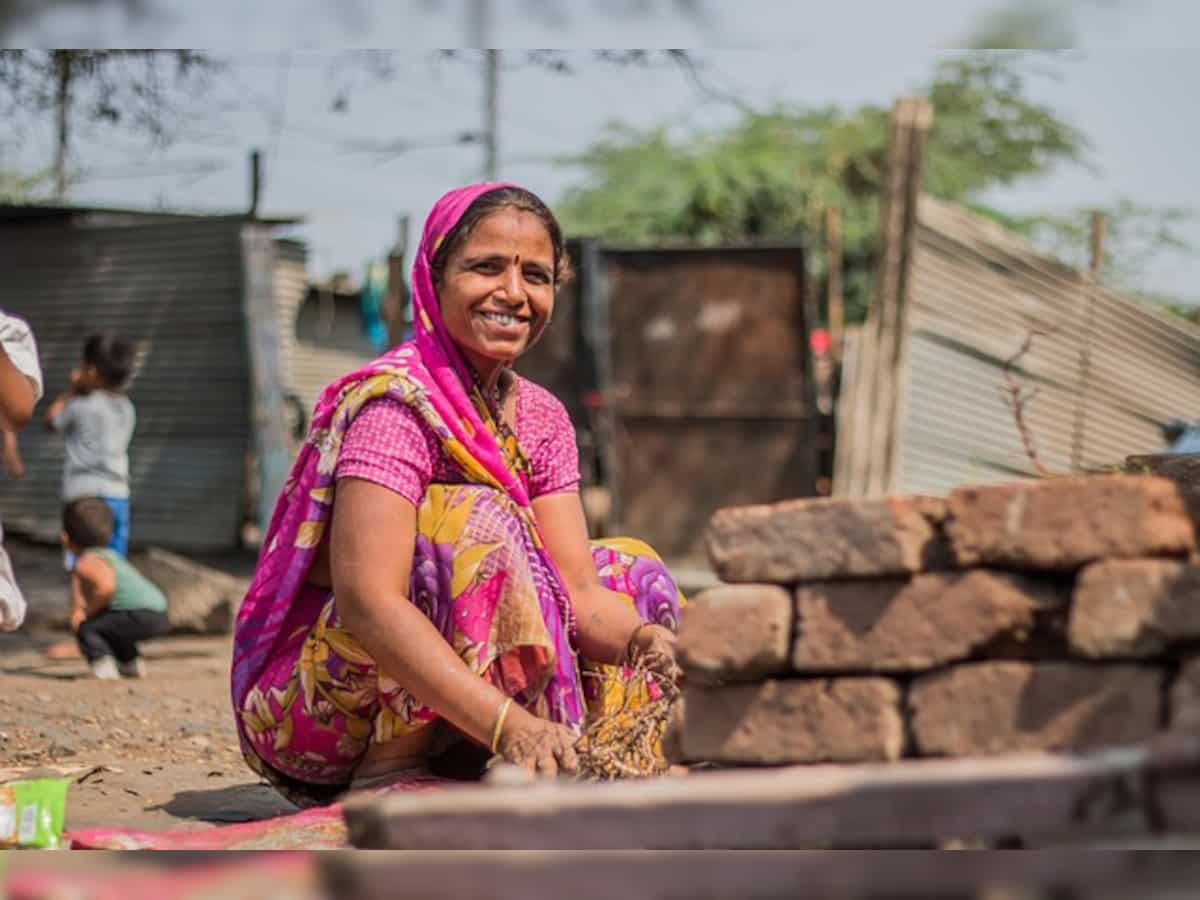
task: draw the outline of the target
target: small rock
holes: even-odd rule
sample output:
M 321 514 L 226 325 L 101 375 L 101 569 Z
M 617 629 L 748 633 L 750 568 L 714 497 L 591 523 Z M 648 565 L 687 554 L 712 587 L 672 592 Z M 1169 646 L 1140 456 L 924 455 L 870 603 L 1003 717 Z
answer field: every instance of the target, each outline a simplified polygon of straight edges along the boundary
M 483 779 L 486 784 L 497 786 L 515 786 L 531 784 L 537 782 L 537 776 L 525 768 L 508 763 L 498 763 L 488 769 Z

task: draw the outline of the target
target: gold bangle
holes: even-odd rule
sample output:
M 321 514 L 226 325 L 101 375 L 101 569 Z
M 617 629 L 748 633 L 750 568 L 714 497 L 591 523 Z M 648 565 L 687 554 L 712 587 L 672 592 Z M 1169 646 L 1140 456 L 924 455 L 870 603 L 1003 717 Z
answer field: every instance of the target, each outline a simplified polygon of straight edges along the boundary
M 505 720 L 513 702 L 513 698 L 507 697 L 502 704 L 497 715 L 492 731 L 490 746 L 490 750 L 493 755 L 497 753 L 497 747 Z

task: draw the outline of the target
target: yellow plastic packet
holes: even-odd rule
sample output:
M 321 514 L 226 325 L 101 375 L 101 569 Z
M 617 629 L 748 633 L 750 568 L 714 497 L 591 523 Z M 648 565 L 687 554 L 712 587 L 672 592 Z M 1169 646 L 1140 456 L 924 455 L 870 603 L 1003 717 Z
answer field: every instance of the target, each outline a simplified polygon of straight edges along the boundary
M 64 822 L 68 779 L 48 778 L 8 783 L 0 786 L 0 848 L 16 847 L 54 849 L 60 847 Z

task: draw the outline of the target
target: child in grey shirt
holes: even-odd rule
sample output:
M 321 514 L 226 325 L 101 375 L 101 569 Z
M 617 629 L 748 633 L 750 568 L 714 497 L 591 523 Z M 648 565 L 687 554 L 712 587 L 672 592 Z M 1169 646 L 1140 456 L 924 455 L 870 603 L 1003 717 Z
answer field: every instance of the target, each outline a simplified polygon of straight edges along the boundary
M 89 496 L 103 499 L 113 512 L 114 526 L 109 547 L 124 555 L 128 550 L 130 485 L 128 451 L 136 420 L 134 406 L 123 390 L 134 367 L 134 347 L 128 340 L 108 333 L 89 336 L 84 344 L 81 367 L 72 372 L 69 390 L 53 402 L 46 413 L 46 426 L 64 434 L 66 454 L 61 495 L 65 505 Z

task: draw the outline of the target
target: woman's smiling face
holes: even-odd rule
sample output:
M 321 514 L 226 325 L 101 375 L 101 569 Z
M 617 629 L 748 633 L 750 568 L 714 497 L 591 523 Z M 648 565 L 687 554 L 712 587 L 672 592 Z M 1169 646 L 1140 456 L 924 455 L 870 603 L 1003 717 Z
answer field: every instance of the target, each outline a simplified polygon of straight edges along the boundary
M 536 214 L 508 206 L 481 219 L 461 246 L 447 261 L 442 278 L 436 289 L 446 330 L 482 379 L 486 381 L 499 365 L 511 362 L 529 346 L 548 323 L 553 309 L 555 289 L 554 249 L 548 231 Z

